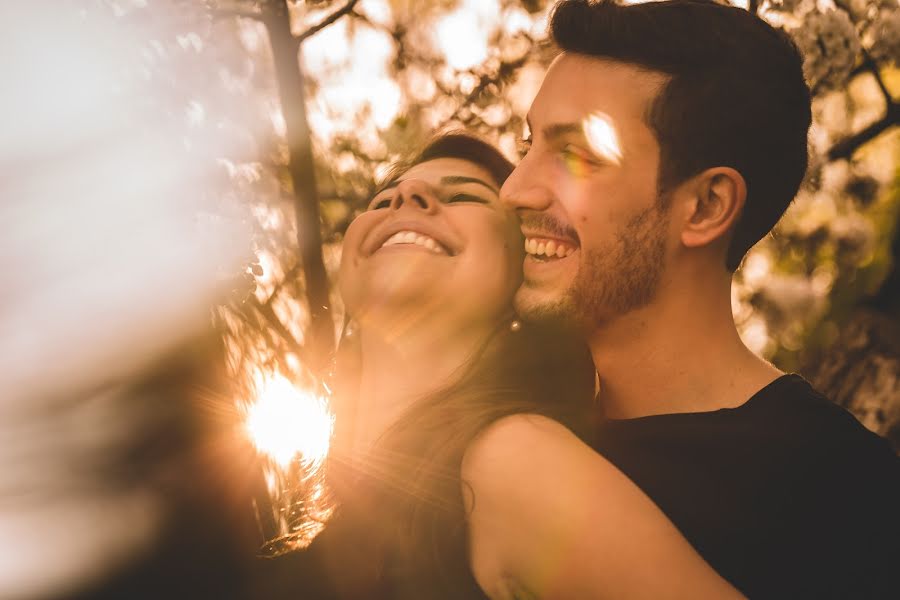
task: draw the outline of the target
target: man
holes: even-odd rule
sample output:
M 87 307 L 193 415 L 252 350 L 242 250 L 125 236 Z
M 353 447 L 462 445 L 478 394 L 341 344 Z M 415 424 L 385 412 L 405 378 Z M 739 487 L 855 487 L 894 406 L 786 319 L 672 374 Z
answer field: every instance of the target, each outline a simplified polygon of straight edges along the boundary
M 594 447 L 632 478 L 662 509 L 713 567 L 750 598 L 898 597 L 896 570 L 900 572 L 900 464 L 887 444 L 813 390 L 799 375 L 785 375 L 743 346 L 731 316 L 731 278 L 747 250 L 770 230 L 796 194 L 806 168 L 811 96 L 802 76 L 801 57 L 788 37 L 746 11 L 701 0 L 678 0 L 626 6 L 580 0 L 558 3 L 551 19 L 551 36 L 563 52 L 551 66 L 529 113 L 528 153 L 502 189 L 501 199 L 520 214 L 527 252 L 516 308 L 524 318 L 560 320 L 585 332 L 600 379 L 600 399 L 607 418 L 599 429 Z

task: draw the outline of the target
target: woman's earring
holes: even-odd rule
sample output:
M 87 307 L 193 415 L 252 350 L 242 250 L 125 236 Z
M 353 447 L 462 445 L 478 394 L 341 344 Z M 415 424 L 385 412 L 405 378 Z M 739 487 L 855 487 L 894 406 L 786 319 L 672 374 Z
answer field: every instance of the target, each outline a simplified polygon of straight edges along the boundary
M 509 327 L 510 331 L 515 333 L 516 332 L 520 331 L 522 327 L 522 322 L 518 319 L 513 319 L 510 323 Z

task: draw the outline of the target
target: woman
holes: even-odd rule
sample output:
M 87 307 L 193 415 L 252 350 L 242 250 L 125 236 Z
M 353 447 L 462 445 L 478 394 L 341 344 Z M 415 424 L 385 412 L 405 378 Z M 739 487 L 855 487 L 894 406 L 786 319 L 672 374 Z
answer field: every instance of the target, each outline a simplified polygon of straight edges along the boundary
M 515 216 L 499 204 L 498 190 L 513 167 L 494 148 L 469 136 L 453 134 L 438 138 L 408 164 L 398 168 L 347 231 L 343 249 L 340 288 L 352 326 L 343 343 L 336 437 L 330 464 L 340 512 L 301 560 L 313 577 L 298 595 L 367 598 L 594 598 L 741 597 L 702 560 L 653 503 L 632 482 L 571 432 L 591 426 L 594 377 L 587 351 L 564 336 L 517 322 L 509 306 L 522 277 L 523 242 Z M 321 559 L 333 590 L 322 587 L 325 575 L 309 565 Z

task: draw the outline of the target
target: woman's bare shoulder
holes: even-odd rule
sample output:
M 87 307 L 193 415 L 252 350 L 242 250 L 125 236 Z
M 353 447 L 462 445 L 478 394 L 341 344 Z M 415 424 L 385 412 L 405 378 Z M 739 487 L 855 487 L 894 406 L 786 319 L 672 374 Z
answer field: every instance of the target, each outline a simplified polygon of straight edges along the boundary
M 469 526 L 470 563 L 477 581 L 492 598 L 537 597 L 644 598 L 741 597 L 707 565 L 660 510 L 626 475 L 558 422 L 535 414 L 516 414 L 497 421 L 483 431 L 468 447 L 462 466 L 463 489 Z
M 589 480 L 598 476 L 596 461 L 605 462 L 563 425 L 549 418 L 534 414 L 516 414 L 497 421 L 480 433 L 467 449 L 462 466 L 463 493 L 466 503 L 470 536 L 470 561 L 476 580 L 492 598 L 529 597 L 521 590 L 532 590 L 538 596 L 555 587 L 566 570 L 547 557 L 570 557 L 579 550 L 572 543 L 585 537 L 583 516 L 589 504 L 595 501 L 599 486 Z
M 561 423 L 545 416 L 528 413 L 519 413 L 499 419 L 486 428 L 472 441 L 465 453 L 462 466 L 463 480 L 487 493 L 495 492 L 512 493 L 522 484 L 529 489 L 536 483 L 545 480 L 558 479 L 560 467 L 567 471 L 596 462 L 609 464 Z M 559 464 L 563 461 L 567 462 L 565 466 Z M 523 481 L 521 475 L 528 475 Z

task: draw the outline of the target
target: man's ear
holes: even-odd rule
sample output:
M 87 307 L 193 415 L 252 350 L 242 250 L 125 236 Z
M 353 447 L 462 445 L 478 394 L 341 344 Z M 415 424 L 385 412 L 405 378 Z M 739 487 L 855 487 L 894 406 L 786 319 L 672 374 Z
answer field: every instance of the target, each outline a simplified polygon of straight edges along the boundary
M 728 167 L 714 167 L 706 170 L 694 177 L 687 190 L 689 193 L 686 218 L 682 227 L 681 240 L 686 247 L 697 247 L 706 245 L 726 237 L 743 210 L 746 198 L 746 184 L 742 175 L 735 169 Z

